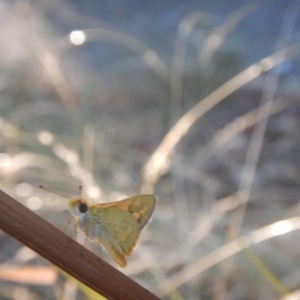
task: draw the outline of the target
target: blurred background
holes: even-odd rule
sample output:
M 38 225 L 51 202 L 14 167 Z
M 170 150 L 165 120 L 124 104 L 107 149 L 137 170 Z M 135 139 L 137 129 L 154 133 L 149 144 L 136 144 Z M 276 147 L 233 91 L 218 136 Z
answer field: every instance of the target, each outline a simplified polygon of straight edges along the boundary
M 0 8 L 0 188 L 57 227 L 63 229 L 69 217 L 66 199 L 39 189 L 39 184 L 71 197 L 77 197 L 79 184 L 84 186 L 84 197 L 96 203 L 119 200 L 141 193 L 156 194 L 158 201 L 152 221 L 142 233 L 139 245 L 122 271 L 162 299 L 238 299 L 299 299 L 300 281 L 299 193 L 300 173 L 299 135 L 300 117 L 299 95 L 300 65 L 299 57 L 300 1 L 277 1 L 167 1 L 23 0 L 1 0 Z M 0 230 L 0 299 L 89 299 L 76 284 L 60 275 L 54 267 Z M 112 263 L 103 252 L 103 257 Z

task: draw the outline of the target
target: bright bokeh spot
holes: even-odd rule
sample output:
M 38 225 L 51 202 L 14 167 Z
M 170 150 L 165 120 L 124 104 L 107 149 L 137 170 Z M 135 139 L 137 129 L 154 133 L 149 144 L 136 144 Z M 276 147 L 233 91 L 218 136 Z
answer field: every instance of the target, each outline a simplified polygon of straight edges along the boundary
M 271 69 L 274 65 L 274 62 L 269 58 L 264 58 L 266 59 L 262 59 L 260 62 L 260 66 L 262 67 L 263 71 L 267 71 Z
M 27 201 L 27 207 L 31 210 L 37 210 L 41 208 L 42 204 L 42 202 L 40 198 L 35 196 L 34 197 L 30 197 Z
M 79 159 L 77 153 L 71 150 L 67 149 L 64 145 L 60 144 L 56 144 L 53 149 L 54 149 L 55 154 L 63 160 L 72 165 L 73 164 L 77 164 L 79 163 Z M 76 175 L 76 171 L 75 174 L 73 175 Z
M 149 50 L 144 53 L 143 58 L 145 60 L 147 64 L 152 65 L 157 62 L 158 56 L 157 58 L 157 54 L 154 51 L 150 50 Z
M 271 228 L 272 233 L 275 235 L 280 235 L 285 234 L 289 232 L 293 229 L 291 222 L 287 221 L 280 221 L 278 222 L 273 224 Z
M 89 187 L 87 189 L 87 193 L 88 197 L 95 199 L 99 198 L 101 194 L 101 193 L 98 187 L 94 186 Z
M 82 45 L 85 41 L 85 35 L 83 31 L 72 31 L 70 34 L 70 41 L 75 45 Z
M 30 184 L 26 183 L 21 183 L 17 185 L 15 189 L 16 190 L 16 194 L 20 196 L 27 196 L 31 194 L 32 190 L 32 186 Z
M 4 168 L 8 166 L 10 164 L 11 160 L 10 156 L 8 154 L 4 153 L 0 153 L 0 168 L 2 167 Z
M 38 139 L 41 144 L 45 145 L 49 145 L 53 143 L 53 139 L 54 139 L 52 134 L 50 132 L 46 131 L 43 131 L 38 134 Z
M 110 200 L 113 201 L 118 201 L 128 198 L 128 195 L 118 192 L 112 192 L 109 196 Z
M 221 41 L 220 35 L 216 34 L 214 34 L 209 38 L 208 43 L 209 47 L 212 48 L 216 48 L 220 45 L 222 40 Z

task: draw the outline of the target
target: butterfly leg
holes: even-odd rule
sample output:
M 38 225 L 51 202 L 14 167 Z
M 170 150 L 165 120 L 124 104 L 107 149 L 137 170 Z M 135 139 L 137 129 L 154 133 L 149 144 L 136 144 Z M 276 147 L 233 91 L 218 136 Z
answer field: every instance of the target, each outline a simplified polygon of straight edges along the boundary
M 100 246 L 97 242 L 96 247 L 98 251 L 97 250 L 98 254 L 98 255 L 101 259 L 102 257 L 102 251 Z
M 89 236 L 85 236 L 85 240 L 84 241 L 83 246 L 92 252 L 92 248 L 93 242 L 91 242 L 91 240 L 87 237 Z
M 66 224 L 62 230 L 63 233 L 64 231 L 64 234 L 66 230 L 70 224 L 72 218 L 71 216 L 68 220 L 67 224 Z
M 86 246 L 89 250 L 95 254 L 96 254 L 96 251 L 95 246 L 98 250 L 99 257 L 101 257 L 101 252 L 100 248 L 102 248 L 97 244 L 99 243 L 95 243 L 95 240 L 89 239 L 88 240 L 86 243 Z

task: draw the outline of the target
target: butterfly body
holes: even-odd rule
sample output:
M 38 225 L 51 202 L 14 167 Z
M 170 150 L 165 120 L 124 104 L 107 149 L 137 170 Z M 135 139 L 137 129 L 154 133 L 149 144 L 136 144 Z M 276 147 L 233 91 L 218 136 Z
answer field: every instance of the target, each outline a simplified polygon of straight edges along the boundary
M 125 256 L 129 256 L 132 252 L 138 240 L 141 231 L 150 219 L 154 209 L 156 200 L 154 196 L 150 195 L 140 195 L 120 201 L 101 204 L 93 204 L 83 199 L 71 199 L 69 202 L 69 209 L 72 215 L 76 228 L 83 232 L 90 240 L 95 240 L 102 245 L 113 260 L 122 267 L 126 266 Z

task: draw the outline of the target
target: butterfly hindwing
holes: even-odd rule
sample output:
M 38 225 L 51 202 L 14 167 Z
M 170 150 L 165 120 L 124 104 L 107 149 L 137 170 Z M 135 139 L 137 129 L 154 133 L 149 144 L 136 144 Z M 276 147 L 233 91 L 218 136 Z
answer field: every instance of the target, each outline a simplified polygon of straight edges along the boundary
M 118 243 L 125 255 L 130 255 L 131 252 L 135 245 L 140 233 L 140 227 L 136 219 L 132 215 L 125 211 L 121 210 L 117 207 L 109 207 L 101 212 L 100 216 L 101 222 L 101 227 L 111 235 L 111 239 L 114 239 Z
M 122 267 L 126 267 L 127 263 L 124 256 L 125 256 L 122 249 L 116 240 L 112 237 L 110 233 L 109 233 L 105 230 L 104 230 L 98 235 L 97 239 L 99 243 L 100 244 L 104 247 L 107 253 L 111 258 L 112 260 Z

